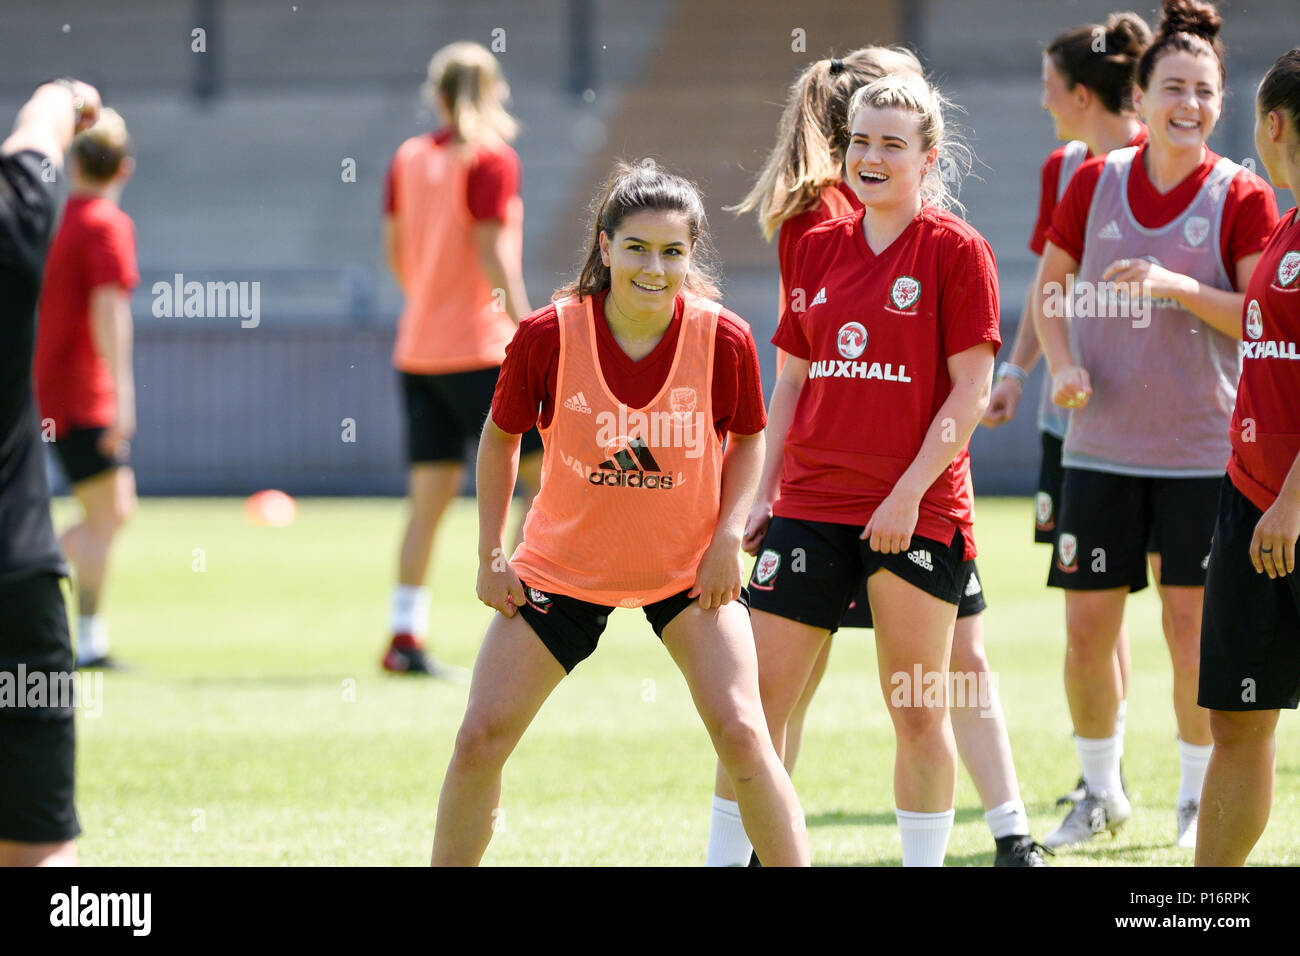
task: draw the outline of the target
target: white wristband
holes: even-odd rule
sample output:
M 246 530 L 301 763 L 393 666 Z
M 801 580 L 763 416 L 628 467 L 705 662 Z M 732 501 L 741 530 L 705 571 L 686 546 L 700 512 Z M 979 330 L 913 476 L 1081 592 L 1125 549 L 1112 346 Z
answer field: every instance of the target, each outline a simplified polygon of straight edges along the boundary
M 999 367 L 996 378 L 999 381 L 1009 377 L 1014 378 L 1022 387 L 1028 379 L 1028 373 L 1023 369 L 1008 361 L 1003 361 Z

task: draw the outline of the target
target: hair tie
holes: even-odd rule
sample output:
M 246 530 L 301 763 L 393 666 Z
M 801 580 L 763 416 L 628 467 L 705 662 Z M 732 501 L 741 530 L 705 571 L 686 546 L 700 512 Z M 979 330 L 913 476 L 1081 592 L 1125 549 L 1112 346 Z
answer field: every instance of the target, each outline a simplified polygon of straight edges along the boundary
M 844 61 L 839 58 L 831 58 L 830 63 L 829 72 L 832 77 L 844 71 L 845 67 Z

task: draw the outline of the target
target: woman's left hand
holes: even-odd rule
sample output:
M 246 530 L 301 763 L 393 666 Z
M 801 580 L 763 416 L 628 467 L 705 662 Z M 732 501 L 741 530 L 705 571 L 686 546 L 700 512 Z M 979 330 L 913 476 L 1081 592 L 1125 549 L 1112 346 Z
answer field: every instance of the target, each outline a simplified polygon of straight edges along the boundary
M 731 536 L 715 537 L 702 557 L 698 566 L 695 583 L 688 594 L 690 598 L 698 598 L 701 609 L 708 610 L 719 607 L 739 598 L 742 586 L 743 570 L 739 540 Z
M 871 516 L 860 538 L 869 541 L 871 549 L 886 554 L 907 552 L 919 515 L 919 500 L 895 487 Z
M 1137 284 L 1142 292 L 1154 298 L 1177 298 L 1183 293 L 1187 291 L 1188 277 L 1164 268 L 1144 258 L 1116 260 L 1107 267 L 1101 279 L 1120 285 L 1131 283 Z
M 1300 510 L 1280 497 L 1262 516 L 1255 528 L 1249 551 L 1250 559 L 1257 573 L 1267 573 L 1270 578 L 1282 577 L 1295 571 L 1296 542 L 1300 535 Z

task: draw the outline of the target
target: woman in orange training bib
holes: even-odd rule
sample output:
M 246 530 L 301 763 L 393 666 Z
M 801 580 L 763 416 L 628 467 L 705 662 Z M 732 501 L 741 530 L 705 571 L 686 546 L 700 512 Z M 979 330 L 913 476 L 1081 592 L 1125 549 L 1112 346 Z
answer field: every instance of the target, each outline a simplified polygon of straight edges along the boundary
M 392 359 L 400 377 L 406 420 L 410 512 L 399 555 L 398 582 L 391 597 L 391 641 L 381 662 L 385 671 L 456 678 L 461 673 L 426 654 L 425 641 L 431 592 L 424 584 L 436 532 L 443 514 L 461 486 L 466 445 L 480 433 L 506 349 L 521 317 L 530 311 L 522 274 L 522 208 L 518 157 L 509 145 L 518 126 L 504 106 L 509 94 L 495 57 L 479 44 L 461 42 L 442 48 L 431 60 L 424 92 L 444 125 L 439 130 L 410 138 L 398 148 L 387 176 L 385 201 L 385 252 L 405 298 Z M 528 498 L 537 487 L 541 441 L 534 430 L 523 438 L 520 477 Z
M 742 582 L 740 545 L 745 516 L 762 465 L 764 420 L 756 349 L 746 324 L 711 300 L 718 291 L 698 257 L 705 224 L 703 205 L 692 184 L 647 165 L 617 169 L 597 206 L 587 257 L 577 280 L 558 294 L 555 303 L 525 319 L 508 350 L 479 449 L 480 600 L 497 610 L 478 656 L 467 709 L 442 789 L 433 852 L 434 865 L 476 864 L 489 843 L 504 763 L 542 704 L 566 673 L 592 653 L 614 607 L 641 608 L 684 675 L 720 760 L 735 787 L 746 826 L 765 863 L 806 866 L 809 859 L 803 817 L 791 783 L 768 737 L 759 697 L 757 664 Z M 524 542 L 507 562 L 502 545 L 522 433 L 539 424 L 545 447 L 541 487 L 526 520 Z

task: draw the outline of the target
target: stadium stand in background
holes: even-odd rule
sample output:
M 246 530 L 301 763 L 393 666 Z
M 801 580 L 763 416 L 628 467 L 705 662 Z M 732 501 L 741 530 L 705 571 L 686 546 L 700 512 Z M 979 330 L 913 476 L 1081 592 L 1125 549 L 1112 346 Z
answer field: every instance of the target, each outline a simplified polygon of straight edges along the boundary
M 567 0 L 453 2 L 330 0 L 130 0 L 105 6 L 86 0 L 49 0 L 30 9 L 7 10 L 0 42 L 0 108 L 14 113 L 41 79 L 71 73 L 95 83 L 133 129 L 139 166 L 123 205 L 136 221 L 142 282 L 134 298 L 139 432 L 131 453 L 144 494 L 243 494 L 272 485 L 296 494 L 390 494 L 404 488 L 397 384 L 389 359 L 400 296 L 383 263 L 378 233 L 385 166 L 399 142 L 433 122 L 417 96 L 429 57 L 439 46 L 461 37 L 497 47 L 524 129 L 517 144 L 524 172 L 526 278 L 535 307 L 571 272 L 584 227 L 571 216 L 615 158 L 654 155 L 703 186 L 724 271 L 727 305 L 749 320 L 761 345 L 775 329 L 776 251 L 762 242 L 752 218 L 738 219 L 720 209 L 742 197 L 769 144 L 786 86 L 808 60 L 870 43 L 908 42 L 966 115 L 957 118 L 981 162 L 962 192 L 969 218 L 994 245 L 1002 279 L 1004 336 L 1010 342 L 1033 261 L 1025 245 L 1034 216 L 1040 163 L 1054 145 L 1051 120 L 1038 109 L 1040 52 L 1047 39 L 1072 24 L 1103 19 L 1115 2 L 1028 4 L 1014 0 L 806 0 L 794 6 L 781 1 Z M 1280 46 L 1268 25 L 1291 20 L 1295 0 L 1250 0 L 1250 17 L 1226 17 L 1230 93 L 1211 148 L 1238 161 L 1253 155 L 1250 105 L 1256 85 Z M 1028 405 L 1013 425 L 972 438 L 974 469 L 979 493 L 1029 493 L 1037 470 L 1037 431 Z M 242 328 L 239 317 L 154 317 L 152 286 L 179 273 L 188 281 L 260 282 L 258 326 Z M 195 28 L 202 28 L 206 52 L 193 52 Z M 344 181 L 345 161 L 355 161 L 355 182 Z M 345 441 L 345 418 L 355 421 L 354 441 Z

